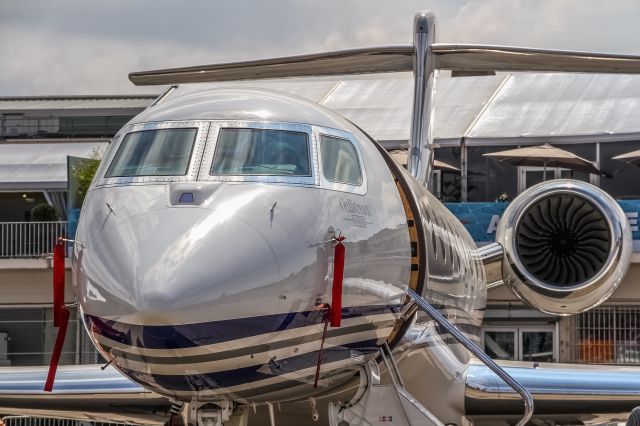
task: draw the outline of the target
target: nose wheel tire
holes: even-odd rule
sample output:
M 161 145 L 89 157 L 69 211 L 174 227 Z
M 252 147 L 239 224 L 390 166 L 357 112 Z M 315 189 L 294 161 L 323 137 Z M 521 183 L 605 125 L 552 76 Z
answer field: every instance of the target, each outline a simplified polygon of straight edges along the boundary
M 626 423 L 626 426 L 640 426 L 640 407 L 635 407 L 631 412 Z

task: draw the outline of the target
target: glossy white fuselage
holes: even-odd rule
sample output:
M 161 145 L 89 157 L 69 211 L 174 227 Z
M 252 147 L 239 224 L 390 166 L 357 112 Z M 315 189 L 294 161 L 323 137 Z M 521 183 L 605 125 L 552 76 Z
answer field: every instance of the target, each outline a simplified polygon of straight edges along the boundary
M 475 246 L 462 225 L 435 198 L 403 172 L 393 171 L 374 142 L 348 121 L 321 107 L 300 99 L 266 91 L 220 90 L 179 96 L 152 107 L 130 122 L 115 138 L 85 200 L 76 239 L 82 245 L 75 251 L 74 281 L 84 321 L 99 351 L 127 376 L 158 393 L 186 401 L 228 399 L 245 403 L 288 401 L 353 386 L 354 372 L 386 342 L 391 344 L 410 391 L 425 404 L 444 388 L 426 383 L 448 385 L 456 400 L 461 402 L 468 356 L 422 317 L 400 318 L 412 267 L 412 233 L 394 174 L 402 173 L 420 218 L 426 269 L 423 282 L 417 285 L 423 295 L 476 342 L 485 301 L 484 274 L 480 260 L 473 255 Z M 224 127 L 290 129 L 307 132 L 311 141 L 312 176 L 297 180 L 272 177 L 217 177 L 209 173 L 219 130 Z M 143 129 L 198 127 L 198 136 L 186 177 L 104 178 L 105 169 L 126 133 Z M 363 176 L 361 185 L 335 184 L 323 176 L 317 138 L 324 133 L 351 140 L 357 148 Z M 335 235 L 345 236 L 346 256 L 342 297 L 342 325 L 328 330 L 320 353 L 326 314 L 325 304 L 331 304 Z M 457 401 L 439 410 L 445 418 L 455 418 Z M 181 193 L 194 193 L 194 203 L 179 202 Z M 312 383 L 320 358 L 319 388 Z

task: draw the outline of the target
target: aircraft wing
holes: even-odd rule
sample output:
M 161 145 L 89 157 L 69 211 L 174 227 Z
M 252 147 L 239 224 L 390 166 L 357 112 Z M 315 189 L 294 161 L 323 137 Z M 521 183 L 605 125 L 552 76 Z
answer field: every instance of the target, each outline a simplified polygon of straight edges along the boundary
M 0 367 L 0 415 L 24 415 L 110 422 L 122 422 L 137 424 L 163 424 L 169 417 L 170 404 L 166 398 L 148 391 L 123 376 L 111 366 L 102 371 L 100 365 L 82 365 L 78 366 L 65 366 L 58 369 L 56 381 L 52 392 L 43 392 L 43 386 L 46 380 L 48 367 Z
M 626 421 L 630 411 L 640 405 L 640 368 L 621 366 L 497 361 L 503 369 L 529 391 L 534 399 L 534 418 L 576 424 L 600 418 L 610 420 Z M 522 417 L 523 405 L 519 395 L 485 366 L 478 363 L 472 363 L 467 370 L 465 401 L 465 414 L 475 421 L 477 425 L 494 425 L 509 419 L 517 420 Z
M 413 67 L 413 45 L 404 46 L 388 46 L 345 50 L 332 52 L 239 62 L 207 65 L 148 71 L 130 73 L 129 78 L 135 85 L 147 85 L 223 81 L 252 80 L 274 78 L 309 76 L 323 76 L 411 71 Z
M 129 78 L 135 85 L 153 85 L 202 82 L 211 82 L 311 76 L 325 76 L 412 71 L 414 59 L 414 48 L 411 44 L 354 49 L 314 54 L 238 62 L 146 71 L 130 73 Z M 509 46 L 435 43 L 431 46 L 436 62 L 436 68 L 466 71 L 515 71 L 625 73 L 640 73 L 640 56 L 541 49 Z
M 511 46 L 483 45 L 433 44 L 433 51 L 437 59 L 437 67 L 441 69 L 454 69 L 464 71 L 520 71 L 543 72 L 574 72 L 597 73 L 640 73 L 640 56 L 558 50 L 553 50 Z

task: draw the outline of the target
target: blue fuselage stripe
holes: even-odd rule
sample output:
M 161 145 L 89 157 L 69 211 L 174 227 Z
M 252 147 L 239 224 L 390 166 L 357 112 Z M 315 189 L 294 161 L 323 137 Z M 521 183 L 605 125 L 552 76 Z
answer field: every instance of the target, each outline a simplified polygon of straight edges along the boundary
M 113 341 L 130 346 L 151 349 L 183 349 L 231 341 L 263 334 L 322 324 L 325 320 L 325 311 L 306 311 L 232 319 L 200 323 L 176 325 L 143 325 L 131 324 L 105 319 L 91 315 L 85 315 L 88 327 L 94 332 Z M 342 319 L 399 312 L 401 304 L 392 305 L 376 305 L 347 307 L 342 309 Z

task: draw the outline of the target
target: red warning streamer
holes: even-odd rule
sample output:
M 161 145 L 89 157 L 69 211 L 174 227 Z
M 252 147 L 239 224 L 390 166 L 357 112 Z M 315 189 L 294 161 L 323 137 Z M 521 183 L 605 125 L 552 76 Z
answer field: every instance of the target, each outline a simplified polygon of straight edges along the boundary
M 66 335 L 70 312 L 64 305 L 65 279 L 65 242 L 60 238 L 54 249 L 53 260 L 53 301 L 54 327 L 59 328 L 51 358 L 47 378 L 44 389 L 47 392 L 51 392 L 53 387 L 55 377 L 64 342 Z
M 61 321 L 55 343 L 51 358 L 46 382 L 44 388 L 44 392 L 51 392 L 53 387 L 55 377 L 64 342 L 67 330 L 68 320 L 69 322 L 70 311 L 63 305 L 61 313 Z
M 330 323 L 331 327 L 340 327 L 341 324 L 343 280 L 345 257 L 345 248 L 342 242 L 346 237 L 340 236 L 336 237 L 337 245 L 335 246 L 334 257 L 334 269 L 332 293 L 332 301 L 330 309 Z
M 54 248 L 53 259 L 53 303 L 54 327 L 60 327 L 63 313 L 64 303 L 65 277 L 65 243 L 60 239 Z

